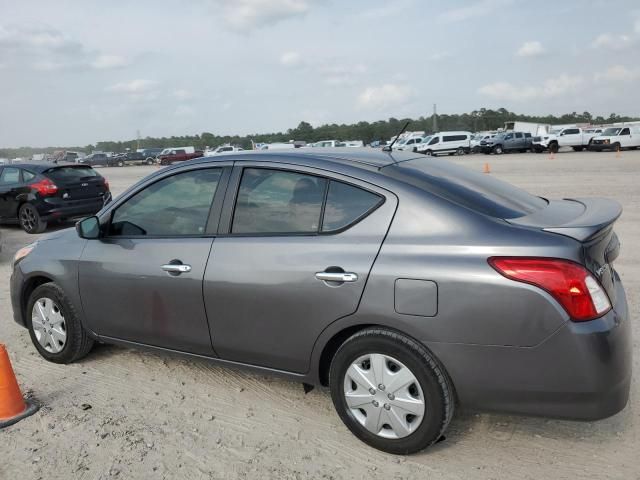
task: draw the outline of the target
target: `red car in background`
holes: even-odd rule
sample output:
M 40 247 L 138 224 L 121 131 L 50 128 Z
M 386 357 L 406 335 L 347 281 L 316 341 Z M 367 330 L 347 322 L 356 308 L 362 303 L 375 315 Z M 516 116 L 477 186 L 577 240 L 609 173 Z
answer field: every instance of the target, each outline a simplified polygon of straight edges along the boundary
M 205 153 L 201 150 L 196 150 L 190 153 L 182 149 L 175 149 L 165 154 L 159 155 L 157 158 L 160 165 L 169 165 L 175 162 L 180 162 L 190 160 L 196 158 L 203 157 Z

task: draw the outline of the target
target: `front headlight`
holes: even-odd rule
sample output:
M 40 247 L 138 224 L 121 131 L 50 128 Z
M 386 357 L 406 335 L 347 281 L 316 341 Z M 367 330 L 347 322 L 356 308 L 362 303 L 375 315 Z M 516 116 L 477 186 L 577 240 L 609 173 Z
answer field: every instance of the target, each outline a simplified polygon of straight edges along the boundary
M 19 249 L 14 256 L 13 263 L 14 266 L 21 260 L 31 253 L 31 252 L 36 246 L 38 242 L 34 242 L 32 243 L 27 245 Z

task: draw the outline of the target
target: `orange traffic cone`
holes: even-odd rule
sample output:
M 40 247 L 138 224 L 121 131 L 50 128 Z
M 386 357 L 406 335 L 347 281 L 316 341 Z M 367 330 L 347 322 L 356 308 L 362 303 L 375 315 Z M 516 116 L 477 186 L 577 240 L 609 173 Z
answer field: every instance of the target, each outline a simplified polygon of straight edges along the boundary
M 486 163 L 484 164 L 483 173 L 488 174 L 492 173 L 490 171 L 489 163 Z
M 621 158 L 621 150 L 620 146 L 617 146 L 616 151 L 616 158 Z
M 0 343 L 0 429 L 9 426 L 34 413 L 38 410 L 38 406 L 32 402 L 24 401 L 8 356 L 5 346 Z
M 553 150 L 550 150 L 549 156 L 549 160 L 554 160 L 555 158 L 555 154 Z

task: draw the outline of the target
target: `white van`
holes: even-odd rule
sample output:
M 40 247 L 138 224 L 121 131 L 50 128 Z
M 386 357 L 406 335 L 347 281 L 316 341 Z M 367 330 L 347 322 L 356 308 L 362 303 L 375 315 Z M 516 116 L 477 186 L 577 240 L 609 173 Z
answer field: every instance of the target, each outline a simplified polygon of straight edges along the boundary
M 416 147 L 416 151 L 427 155 L 454 154 L 461 155 L 470 152 L 471 139 L 474 135 L 470 132 L 462 131 L 450 131 L 448 132 L 439 132 L 434 134 L 428 142 L 423 142 Z
M 637 149 L 640 145 L 640 126 L 632 125 L 634 126 L 623 126 L 606 128 L 601 134 L 593 138 L 587 149 L 599 151 L 606 150 Z

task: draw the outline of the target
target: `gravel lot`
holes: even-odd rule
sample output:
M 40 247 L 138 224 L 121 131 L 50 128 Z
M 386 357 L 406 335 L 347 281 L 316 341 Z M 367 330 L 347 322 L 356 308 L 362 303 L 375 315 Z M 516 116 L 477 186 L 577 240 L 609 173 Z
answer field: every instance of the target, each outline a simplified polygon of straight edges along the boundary
M 37 414 L 0 432 L 0 479 L 141 478 L 386 478 L 436 478 L 451 479 L 488 478 L 568 478 L 640 478 L 640 388 L 636 374 L 632 387 L 630 403 L 622 413 L 603 421 L 586 423 L 458 411 L 445 440 L 426 452 L 408 457 L 391 456 L 366 447 L 349 432 L 335 413 L 327 390 L 317 389 L 305 396 L 301 385 L 276 378 L 219 367 L 213 364 L 110 346 L 99 346 L 81 363 L 65 366 L 48 363 L 37 354 L 26 331 L 12 321 L 8 284 L 13 253 L 22 245 L 35 239 L 15 227 L 2 225 L 0 263 L 0 340 L 7 345 L 23 391 L 43 405 Z M 608 196 L 622 202 L 625 211 L 616 228 L 623 246 L 616 264 L 626 288 L 634 329 L 635 371 L 639 372 L 640 250 L 636 250 L 640 237 L 640 151 L 628 151 L 617 158 L 615 153 L 558 153 L 553 160 L 546 154 L 451 157 L 457 162 L 479 171 L 489 161 L 491 174 L 545 197 Z M 115 195 L 156 168 L 152 167 L 102 168 Z

